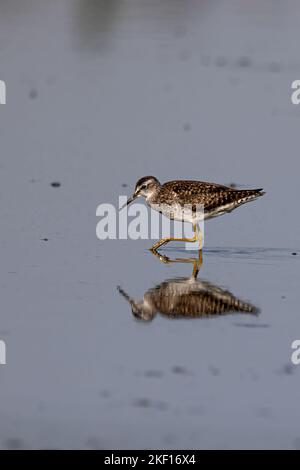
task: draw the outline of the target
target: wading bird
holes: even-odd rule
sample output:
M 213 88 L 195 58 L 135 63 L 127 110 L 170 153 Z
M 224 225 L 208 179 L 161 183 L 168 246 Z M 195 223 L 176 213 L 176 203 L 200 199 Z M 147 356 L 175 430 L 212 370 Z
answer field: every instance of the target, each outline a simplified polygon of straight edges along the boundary
M 170 219 L 193 223 L 194 238 L 163 238 L 152 247 L 152 250 L 156 250 L 170 241 L 199 242 L 199 249 L 202 249 L 203 243 L 203 237 L 198 225 L 201 220 L 205 220 L 228 213 L 245 203 L 252 201 L 266 193 L 261 189 L 250 189 L 240 190 L 214 183 L 188 180 L 176 180 L 167 182 L 162 184 L 153 176 L 147 176 L 138 180 L 133 194 L 121 209 L 132 202 L 139 197 L 144 197 L 148 205 L 155 210 L 157 210 Z

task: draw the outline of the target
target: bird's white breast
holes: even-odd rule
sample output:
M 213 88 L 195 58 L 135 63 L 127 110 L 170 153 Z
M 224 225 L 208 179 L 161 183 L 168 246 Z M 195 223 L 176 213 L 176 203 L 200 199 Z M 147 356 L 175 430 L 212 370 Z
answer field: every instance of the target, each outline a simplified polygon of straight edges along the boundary
M 201 207 L 196 210 L 198 211 L 194 212 L 191 205 L 183 206 L 179 204 L 170 205 L 164 204 L 150 204 L 151 208 L 161 213 L 165 216 L 171 219 L 181 221 L 183 220 L 187 222 L 194 223 L 198 221 L 203 220 L 204 216 L 204 213 Z

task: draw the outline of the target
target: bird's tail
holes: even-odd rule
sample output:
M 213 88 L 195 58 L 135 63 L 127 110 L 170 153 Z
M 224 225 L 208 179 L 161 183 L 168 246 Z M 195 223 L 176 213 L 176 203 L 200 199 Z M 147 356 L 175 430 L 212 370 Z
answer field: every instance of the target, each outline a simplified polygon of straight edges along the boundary
M 259 197 L 264 195 L 265 193 L 262 188 L 258 188 L 260 189 L 239 190 L 237 190 L 239 196 L 238 200 L 238 204 L 243 204 L 251 201 L 254 200 Z

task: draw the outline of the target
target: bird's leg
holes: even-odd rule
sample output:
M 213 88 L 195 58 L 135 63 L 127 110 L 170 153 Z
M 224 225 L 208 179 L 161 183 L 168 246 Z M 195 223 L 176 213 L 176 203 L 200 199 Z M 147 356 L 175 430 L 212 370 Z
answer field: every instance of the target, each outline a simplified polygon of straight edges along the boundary
M 197 278 L 199 271 L 203 263 L 202 249 L 200 249 L 199 252 L 199 257 L 198 259 L 194 259 L 193 262 L 194 266 L 193 267 L 192 277 L 195 279 Z
M 164 255 L 161 255 L 156 249 L 152 248 L 148 249 L 162 262 L 166 264 L 173 262 L 173 260 L 172 260 L 168 257 Z
M 192 263 L 193 267 L 192 278 L 196 279 L 198 275 L 200 269 L 203 263 L 202 254 L 202 250 L 199 250 L 199 253 L 198 258 L 181 258 L 171 259 L 165 255 L 161 255 L 157 250 L 151 249 L 151 252 L 162 262 L 166 264 L 177 263 Z
M 203 247 L 203 235 L 200 229 L 197 225 L 195 225 L 196 229 L 195 227 L 195 232 L 197 236 L 197 240 L 199 241 L 199 251 L 203 252 L 202 251 Z
M 194 236 L 193 238 L 173 238 L 173 237 L 161 239 L 161 240 L 152 246 L 151 251 L 155 251 L 160 247 L 172 241 L 192 242 L 196 242 L 199 238 L 199 242 L 200 241 L 198 233 L 198 229 L 196 224 L 193 224 Z

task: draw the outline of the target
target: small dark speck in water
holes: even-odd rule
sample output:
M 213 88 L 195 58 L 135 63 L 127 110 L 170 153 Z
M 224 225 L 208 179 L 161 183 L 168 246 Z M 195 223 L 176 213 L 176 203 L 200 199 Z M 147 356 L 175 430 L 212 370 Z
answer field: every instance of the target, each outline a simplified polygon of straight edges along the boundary
M 61 186 L 61 183 L 57 181 L 55 181 L 51 183 L 51 186 L 55 188 L 57 188 Z
M 129 185 L 126 183 L 122 183 L 122 187 L 125 188 Z
M 235 189 L 237 186 L 237 184 L 233 182 L 232 181 L 229 185 L 230 188 Z
M 145 408 L 147 408 L 151 407 L 151 403 L 150 399 L 146 398 L 139 398 L 134 400 L 133 405 L 136 407 Z
M 187 122 L 188 123 L 184 123 L 183 128 L 184 131 L 187 132 L 191 130 L 191 124 Z
M 152 401 L 148 398 L 142 397 L 144 398 L 138 398 L 133 401 L 133 406 L 140 408 L 151 408 L 156 409 L 160 411 L 164 411 L 167 410 L 168 406 L 169 405 L 165 402 L 161 401 L 154 402 L 156 401 Z
M 297 252 L 292 252 L 292 255 L 295 256 L 297 255 Z
M 14 450 L 21 449 L 23 445 L 22 440 L 18 438 L 7 438 L 5 442 L 5 447 L 8 449 Z
M 49 241 L 49 239 L 47 238 L 43 238 L 40 240 L 47 242 L 45 241 Z
M 242 68 L 246 68 L 251 66 L 251 60 L 250 58 L 246 56 L 243 56 L 239 58 L 237 62 L 237 65 Z
M 187 375 L 187 373 L 188 373 L 186 368 L 181 366 L 177 366 L 179 365 L 172 367 L 172 372 L 175 374 Z
M 32 88 L 29 93 L 30 100 L 31 99 L 36 99 L 38 95 L 38 93 L 36 89 Z
M 293 374 L 294 372 L 294 366 L 291 364 L 285 364 L 281 369 L 279 372 L 280 375 L 289 375 L 289 376 Z
M 282 299 L 286 299 L 286 296 L 282 295 L 281 298 Z

